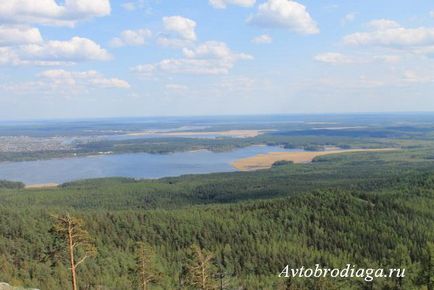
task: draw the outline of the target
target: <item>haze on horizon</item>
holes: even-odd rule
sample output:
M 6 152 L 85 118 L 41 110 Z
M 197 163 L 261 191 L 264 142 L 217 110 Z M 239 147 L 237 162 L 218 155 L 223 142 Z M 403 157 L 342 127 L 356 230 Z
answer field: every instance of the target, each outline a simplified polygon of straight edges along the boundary
M 220 115 L 376 112 L 434 111 L 434 76 L 434 7 L 431 1 L 423 0 L 416 5 L 408 1 L 352 1 L 230 0 L 173 1 L 163 0 L 69 0 L 63 1 L 41 0 L 36 7 L 33 0 L 0 2 L 0 119 L 94 118 L 99 117 Z

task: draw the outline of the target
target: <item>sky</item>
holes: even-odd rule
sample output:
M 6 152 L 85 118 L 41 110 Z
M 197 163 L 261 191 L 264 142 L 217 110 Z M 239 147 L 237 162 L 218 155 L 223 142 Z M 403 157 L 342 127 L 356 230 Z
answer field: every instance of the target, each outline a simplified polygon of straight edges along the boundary
M 65 0 L 9 0 L 0 2 L 0 120 L 148 116 L 341 113 L 370 112 L 434 111 L 434 3 L 430 0 L 411 1 L 395 0 L 327 0 L 321 1 L 261 0 Z

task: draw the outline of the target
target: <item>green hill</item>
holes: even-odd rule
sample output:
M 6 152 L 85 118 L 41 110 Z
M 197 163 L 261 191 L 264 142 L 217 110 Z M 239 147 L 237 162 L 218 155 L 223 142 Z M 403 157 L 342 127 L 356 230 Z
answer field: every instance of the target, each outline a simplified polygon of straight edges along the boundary
M 17 286 L 21 285 L 43 289 L 67 289 L 69 273 L 66 261 L 52 254 L 57 241 L 50 232 L 53 222 L 51 214 L 68 212 L 72 215 L 82 218 L 97 247 L 98 254 L 83 264 L 78 273 L 80 289 L 135 289 L 135 246 L 138 241 L 148 242 L 155 250 L 162 278 L 152 289 L 181 289 L 191 245 L 196 244 L 214 254 L 219 273 L 224 272 L 227 289 L 287 289 L 288 280 L 276 276 L 286 264 L 295 267 L 321 265 L 329 267 L 344 267 L 349 263 L 362 267 L 377 268 L 406 268 L 407 274 L 404 279 L 380 278 L 368 283 L 362 279 L 293 279 L 291 289 L 427 289 L 429 270 L 433 258 L 434 220 L 434 164 L 420 155 L 412 159 L 413 153 L 372 153 L 354 155 L 350 158 L 342 157 L 328 157 L 312 164 L 293 164 L 256 172 L 196 175 L 156 180 L 138 180 L 118 178 L 79 181 L 66 184 L 54 189 L 0 189 L 0 280 Z

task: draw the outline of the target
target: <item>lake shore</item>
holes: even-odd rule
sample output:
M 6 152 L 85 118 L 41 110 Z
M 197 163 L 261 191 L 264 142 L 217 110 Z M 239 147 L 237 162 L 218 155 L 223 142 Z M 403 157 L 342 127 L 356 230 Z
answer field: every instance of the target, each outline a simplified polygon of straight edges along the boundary
M 45 183 L 43 184 L 33 184 L 25 185 L 25 188 L 28 189 L 38 189 L 51 188 L 55 188 L 59 186 L 59 184 L 55 183 Z
M 189 174 L 203 174 L 221 172 L 229 172 L 237 170 L 230 165 L 236 160 L 269 152 L 290 151 L 277 146 L 248 146 L 222 152 L 215 152 L 202 149 L 178 152 L 174 152 L 170 154 L 153 154 L 144 152 L 115 154 L 107 154 L 78 156 L 74 158 L 64 158 L 19 162 L 11 162 L 0 164 L 0 179 L 21 181 L 32 188 L 38 188 L 52 186 L 75 180 L 111 177 L 125 177 L 145 179 L 152 179 L 179 176 Z
M 290 152 L 272 152 L 264 154 L 259 154 L 252 157 L 244 158 L 235 161 L 230 164 L 238 170 L 243 171 L 251 171 L 271 168 L 274 163 L 278 161 L 291 161 L 294 163 L 310 163 L 315 157 L 334 154 L 357 152 L 377 152 L 384 151 L 397 150 L 394 148 L 384 148 L 382 149 L 349 149 L 318 151 Z

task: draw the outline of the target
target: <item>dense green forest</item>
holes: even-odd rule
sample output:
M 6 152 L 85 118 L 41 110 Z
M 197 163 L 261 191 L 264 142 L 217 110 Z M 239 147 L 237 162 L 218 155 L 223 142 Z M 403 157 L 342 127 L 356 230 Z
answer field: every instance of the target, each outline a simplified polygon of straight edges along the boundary
M 7 189 L 15 189 L 24 188 L 24 184 L 21 182 L 16 182 L 4 180 L 0 180 L 0 188 Z
M 195 175 L 155 180 L 137 180 L 125 178 L 112 178 L 72 182 L 53 189 L 0 188 L 0 280 L 18 286 L 36 287 L 42 289 L 68 289 L 70 285 L 68 262 L 57 235 L 53 234 L 54 216 L 68 213 L 84 221 L 84 226 L 96 249 L 96 253 L 77 268 L 79 289 L 139 289 L 138 252 L 152 253 L 153 258 L 146 260 L 153 272 L 149 289 L 202 289 L 191 281 L 191 266 L 199 257 L 210 258 L 210 289 L 274 289 L 432 289 L 434 250 L 434 165 L 432 161 L 433 151 L 428 148 L 386 152 L 357 153 L 319 157 L 311 164 L 282 164 L 271 169 L 254 172 Z M 295 267 L 321 265 L 329 267 L 344 267 L 349 263 L 371 268 L 406 268 L 406 278 L 378 278 L 369 283 L 362 279 L 310 278 L 281 279 L 277 276 L 285 265 Z

